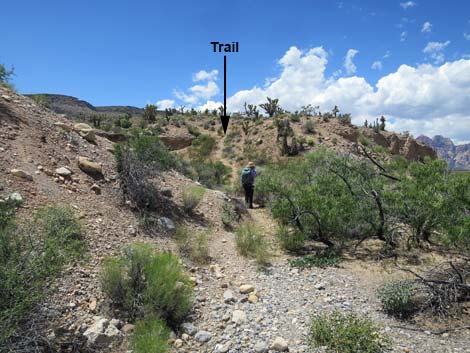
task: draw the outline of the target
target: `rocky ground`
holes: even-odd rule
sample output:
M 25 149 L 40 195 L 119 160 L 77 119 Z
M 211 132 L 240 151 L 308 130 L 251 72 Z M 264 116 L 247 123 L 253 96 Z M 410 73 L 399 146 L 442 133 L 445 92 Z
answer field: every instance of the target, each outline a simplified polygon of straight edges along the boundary
M 220 204 L 227 196 L 220 192 L 208 190 L 192 218 L 177 216 L 171 212 L 158 218 L 158 225 L 151 233 L 140 228 L 138 218 L 121 199 L 111 149 L 113 143 L 84 129 L 76 128 L 66 119 L 36 105 L 29 99 L 2 89 L 0 95 L 0 196 L 4 198 L 16 193 L 25 201 L 19 213 L 27 218 L 35 208 L 48 203 L 65 203 L 75 209 L 83 224 L 88 253 L 83 261 L 69 266 L 58 280 L 50 284 L 51 294 L 38 308 L 38 316 L 42 318 L 40 328 L 51 342 L 73 336 L 83 336 L 87 344 L 102 343 L 102 351 L 124 352 L 128 350 L 126 337 L 132 332 L 132 324 L 118 320 L 118 315 L 109 310 L 109 304 L 100 289 L 99 274 L 102 259 L 134 241 L 150 242 L 158 249 L 177 250 L 170 235 L 177 221 L 195 230 L 210 230 L 210 253 L 213 260 L 209 266 L 197 267 L 184 261 L 195 283 L 196 299 L 193 312 L 179 332 L 174 333 L 172 344 L 173 352 L 266 352 L 270 351 L 315 352 L 307 344 L 310 315 L 335 309 L 366 314 L 374 319 L 392 339 L 394 352 L 470 352 L 470 330 L 453 332 L 437 335 L 425 330 L 415 331 L 394 327 L 411 325 L 391 318 L 382 313 L 374 294 L 375 290 L 389 274 L 373 261 L 349 259 L 338 268 L 297 270 L 289 266 L 287 256 L 281 253 L 273 238 L 275 226 L 265 209 L 250 210 L 250 217 L 261 226 L 272 247 L 272 266 L 261 272 L 253 262 L 237 255 L 233 233 L 224 229 L 220 216 Z M 166 190 L 168 203 L 177 209 L 181 206 L 182 188 L 195 182 L 171 171 L 159 181 Z M 100 168 L 102 176 L 98 178 L 89 175 L 90 168 Z

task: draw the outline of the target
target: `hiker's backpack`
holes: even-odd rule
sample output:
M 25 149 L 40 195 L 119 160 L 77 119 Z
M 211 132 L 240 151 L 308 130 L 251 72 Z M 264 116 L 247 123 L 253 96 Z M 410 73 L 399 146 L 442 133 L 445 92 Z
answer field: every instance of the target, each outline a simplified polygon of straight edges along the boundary
M 244 185 L 251 184 L 253 183 L 253 179 L 251 173 L 251 168 L 250 168 L 247 167 L 242 170 L 241 179 L 241 184 Z

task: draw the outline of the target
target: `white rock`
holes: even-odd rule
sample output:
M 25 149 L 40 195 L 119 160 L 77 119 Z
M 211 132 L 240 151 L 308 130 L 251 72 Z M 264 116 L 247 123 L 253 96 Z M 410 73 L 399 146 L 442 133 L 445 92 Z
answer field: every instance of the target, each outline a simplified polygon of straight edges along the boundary
M 247 284 L 243 284 L 245 285 L 241 285 L 239 288 L 240 293 L 245 294 L 247 294 L 252 292 L 256 289 L 255 288 L 253 285 Z
M 64 177 L 69 177 L 72 173 L 68 168 L 64 167 L 60 167 L 55 170 L 56 174 L 57 174 Z
M 226 290 L 223 294 L 225 304 L 226 303 L 230 303 L 235 301 L 235 298 L 233 292 L 230 290 Z
M 15 176 L 19 178 L 26 179 L 24 180 L 32 181 L 33 179 L 32 175 L 25 171 L 20 169 L 11 169 L 10 173 Z
M 288 345 L 286 341 L 281 337 L 276 337 L 271 346 L 271 349 L 275 351 L 281 352 L 288 351 Z
M 231 321 L 237 325 L 244 323 L 246 320 L 246 315 L 244 311 L 240 310 L 235 310 L 232 312 L 232 316 Z
M 268 352 L 268 347 L 266 343 L 261 341 L 259 341 L 255 344 L 254 349 L 254 351 L 257 353 L 264 353 Z

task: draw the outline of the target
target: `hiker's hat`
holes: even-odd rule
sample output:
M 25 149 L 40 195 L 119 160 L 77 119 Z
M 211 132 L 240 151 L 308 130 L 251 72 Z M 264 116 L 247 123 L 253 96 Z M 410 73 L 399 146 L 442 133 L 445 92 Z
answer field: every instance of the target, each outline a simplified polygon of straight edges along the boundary
M 247 166 L 249 168 L 254 168 L 255 167 L 255 163 L 250 161 Z

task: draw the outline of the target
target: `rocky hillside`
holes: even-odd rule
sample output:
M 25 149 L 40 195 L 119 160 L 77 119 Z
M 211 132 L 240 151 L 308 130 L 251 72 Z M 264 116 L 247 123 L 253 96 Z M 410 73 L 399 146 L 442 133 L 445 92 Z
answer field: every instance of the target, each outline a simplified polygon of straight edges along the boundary
M 71 96 L 56 94 L 33 94 L 27 95 L 33 98 L 38 97 L 44 105 L 51 109 L 53 111 L 59 114 L 65 114 L 71 118 L 79 118 L 84 119 L 99 114 L 104 114 L 110 117 L 115 118 L 119 117 L 127 113 L 133 115 L 141 115 L 144 109 L 131 106 L 94 106 L 88 102 Z
M 437 153 L 437 155 L 447 161 L 449 168 L 456 170 L 470 170 L 470 144 L 455 145 L 450 138 L 447 138 L 440 135 L 435 135 L 432 139 L 426 136 L 422 135 L 415 139 L 433 148 Z
M 381 309 L 375 293 L 384 280 L 397 277 L 396 268 L 366 255 L 362 258 L 347 256 L 340 267 L 320 268 L 292 268 L 289 261 L 294 257 L 280 250 L 276 237 L 277 226 L 266 209 L 244 210 L 244 216 L 259 226 L 272 254 L 271 265 L 267 271 L 260 271 L 255 261 L 241 256 L 236 247 L 236 234 L 225 226 L 222 218 L 225 202 L 237 202 L 237 196 L 206 188 L 202 199 L 190 216 L 183 214 L 183 189 L 201 185 L 172 170 L 155 177 L 163 194 L 162 202 L 171 206 L 168 212 L 156 215 L 155 224 L 150 230 L 143 226 L 143 220 L 127 203 L 123 202 L 113 154 L 113 143 L 103 134 L 83 124 L 77 124 L 19 94 L 0 88 L 0 199 L 5 199 L 14 195 L 24 201 L 18 211 L 20 216 L 28 220 L 36 209 L 46 204 L 68 204 L 80 218 L 87 250 L 85 258 L 66 267 L 60 277 L 48 283 L 48 295 L 34 311 L 35 320 L 29 320 L 35 333 L 43 336 L 49 352 L 130 352 L 129 340 L 135 327 L 133 323 L 111 309 L 109 300 L 101 289 L 100 274 L 104 257 L 118 253 L 125 246 L 137 241 L 148 243 L 160 251 L 168 250 L 179 255 L 194 287 L 194 304 L 186 322 L 172 330 L 169 342 L 171 353 L 214 353 L 291 352 L 295 353 L 320 352 L 325 350 L 312 350 L 308 342 L 311 315 L 337 310 L 369 317 L 382 328 L 376 335 L 388 334 L 393 343 L 391 352 L 439 353 L 446 352 L 468 352 L 469 330 L 441 331 L 434 321 L 425 330 L 387 315 Z M 184 154 L 195 135 L 188 133 L 188 126 L 215 137 L 217 145 L 212 157 L 239 168 L 247 158 L 279 155 L 275 129 L 270 120 L 262 121 L 246 135 L 241 132 L 241 122 L 234 119 L 225 138 L 217 133 L 218 117 L 200 119 L 189 116 L 184 124 L 177 121 L 160 127 L 168 145 Z M 376 133 L 369 129 L 347 125 L 314 117 L 315 133 L 306 133 L 303 129 L 304 120 L 291 125 L 298 136 L 305 136 L 314 142 L 305 144 L 304 152 L 322 146 L 341 151 L 356 151 L 358 143 L 375 149 L 374 154 L 384 150 L 420 161 L 426 156 L 435 157 L 434 151 L 408 137 L 387 132 Z M 201 233 L 207 234 L 210 259 L 208 264 L 198 265 L 185 258 L 174 239 L 175 223 L 185 227 L 192 238 Z M 438 255 L 424 254 L 411 250 L 406 253 L 416 264 L 429 263 L 443 259 Z M 368 255 L 374 245 L 364 245 L 356 250 Z M 256 149 L 248 151 L 243 147 L 248 139 Z M 79 107 L 92 110 L 84 101 Z M 185 136 L 184 143 L 178 144 L 179 136 Z

